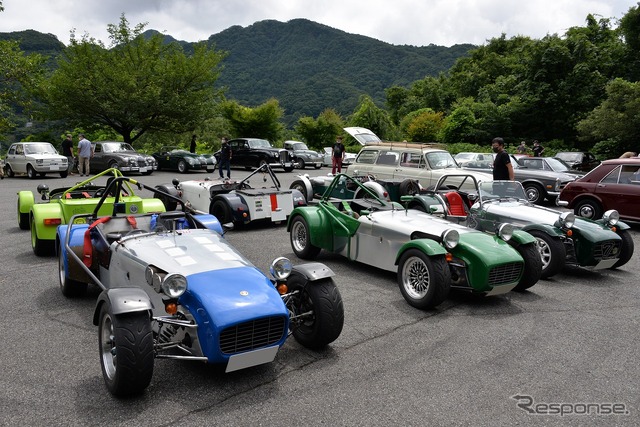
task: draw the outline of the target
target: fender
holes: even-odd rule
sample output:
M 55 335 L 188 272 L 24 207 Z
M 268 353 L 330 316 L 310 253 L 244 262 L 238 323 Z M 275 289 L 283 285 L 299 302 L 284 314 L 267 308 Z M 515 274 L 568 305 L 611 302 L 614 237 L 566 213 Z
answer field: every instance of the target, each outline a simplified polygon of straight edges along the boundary
M 333 241 L 334 237 L 330 221 L 326 214 L 318 207 L 314 206 L 307 206 L 305 207 L 298 207 L 293 210 L 288 219 L 287 224 L 287 232 L 291 232 L 291 227 L 292 219 L 298 216 L 302 216 L 306 221 L 311 231 L 310 236 L 311 244 L 326 250 L 333 251 Z
M 31 208 L 35 203 L 35 197 L 32 191 L 20 191 L 16 194 L 18 194 L 18 210 L 20 214 L 27 214 L 30 212 Z
M 141 199 L 141 213 L 163 212 L 167 212 L 163 202 L 159 199 L 155 198 L 149 199 Z
M 444 207 L 441 202 L 435 195 L 415 195 L 406 208 L 415 209 L 419 206 L 423 208 L 426 213 L 431 213 L 431 207 L 434 206 L 437 208 L 434 213 L 444 214 Z
M 209 229 L 217 232 L 218 234 L 223 235 L 223 229 L 220 223 L 216 217 L 210 214 L 198 214 L 193 216 L 195 220 L 197 220 L 200 225 Z
M 444 247 L 437 242 L 433 240 L 429 239 L 415 239 L 408 242 L 403 245 L 398 252 L 394 264 L 398 265 L 399 260 L 403 253 L 410 249 L 417 249 L 421 251 L 430 257 L 435 256 L 442 255 L 442 256 L 446 255 L 447 251 Z
M 530 234 L 525 231 L 516 229 L 514 230 L 511 238 L 508 242 L 510 245 L 516 247 L 525 244 L 535 243 L 536 239 Z
M 617 230 L 627 230 L 631 228 L 628 224 L 621 221 L 617 221 L 619 222 L 614 226 Z M 595 222 L 607 228 L 612 228 L 605 224 L 604 220 L 601 218 L 602 219 L 595 220 Z
M 564 236 L 565 233 L 553 226 L 546 224 L 540 224 L 534 223 L 536 224 L 528 224 L 519 229 L 525 231 L 536 230 L 544 232 L 548 234 L 552 237 L 559 237 Z
M 93 324 L 97 326 L 99 323 L 99 316 L 102 305 L 109 301 L 113 314 L 118 315 L 127 313 L 140 312 L 144 311 L 151 312 L 153 307 L 150 299 L 146 292 L 140 288 L 134 287 L 129 288 L 112 288 L 104 291 L 99 295 L 93 317 Z
M 295 207 L 300 206 L 304 206 L 308 205 L 307 200 L 301 192 L 297 189 L 290 189 L 292 196 L 293 206 Z
M 67 251 L 65 244 L 67 233 L 71 232 L 69 243 L 71 249 L 79 259 L 83 259 L 84 243 L 84 235 L 90 224 L 82 223 L 84 224 L 75 224 L 71 227 L 68 225 L 61 225 L 57 227 L 56 234 L 56 253 L 63 263 L 63 268 L 66 273 L 68 278 L 74 280 L 85 283 L 92 283 L 93 281 L 80 264 L 71 258 Z
M 572 200 L 566 207 L 573 209 L 580 202 L 584 199 L 589 199 L 594 200 L 603 205 L 601 198 L 594 193 L 583 193 L 576 195 Z
M 309 178 L 305 175 L 298 175 L 297 180 L 301 181 L 305 188 L 305 195 L 304 195 L 307 201 L 313 200 L 313 187 Z
M 65 221 L 61 206 L 57 203 L 43 203 L 41 204 L 34 204 L 32 207 L 30 216 L 34 222 L 38 238 L 45 240 L 55 240 L 56 236 L 56 227 L 60 224 L 65 224 Z M 60 220 L 59 224 L 51 225 L 44 225 L 45 218 L 46 219 Z
M 218 194 L 211 200 L 211 204 L 220 199 L 224 200 L 227 204 L 230 207 L 234 222 L 243 223 L 247 223 L 251 221 L 250 215 L 249 208 L 242 197 L 234 192 L 229 193 Z
M 382 200 L 384 200 L 388 201 L 389 199 L 388 193 L 384 187 L 379 183 L 374 181 L 367 181 L 362 184 L 362 186 L 367 188 L 371 191 Z M 384 195 L 387 194 L 386 196 Z
M 293 266 L 292 271 L 297 273 L 301 275 L 306 279 L 311 282 L 330 277 L 333 277 L 335 274 L 331 269 L 324 264 L 315 262 L 317 263 L 306 263 Z

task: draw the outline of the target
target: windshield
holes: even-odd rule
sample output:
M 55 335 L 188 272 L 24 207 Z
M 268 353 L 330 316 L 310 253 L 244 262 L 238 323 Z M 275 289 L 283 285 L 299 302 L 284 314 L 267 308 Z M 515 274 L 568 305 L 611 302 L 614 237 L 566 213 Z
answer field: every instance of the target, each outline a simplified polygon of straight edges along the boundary
M 571 171 L 572 170 L 570 166 L 562 160 L 554 158 L 547 158 L 547 161 L 549 165 L 554 171 L 559 172 Z
M 304 150 L 308 150 L 308 148 L 306 144 L 302 143 L 295 143 L 297 144 L 293 144 L 293 150 L 296 151 Z
M 563 153 L 557 153 L 556 157 L 565 161 L 582 161 L 582 153 L 576 152 L 577 153 L 565 152 Z
M 457 153 L 454 158 L 458 161 L 463 160 L 471 160 L 474 158 L 475 154 L 473 153 Z
M 37 143 L 33 144 L 25 144 L 25 149 L 24 147 L 25 154 L 58 154 L 57 150 L 53 146 L 52 144 L 48 143 Z
M 430 152 L 426 154 L 426 158 L 429 165 L 431 169 L 459 168 L 459 167 L 449 152 L 445 151 L 438 151 L 434 152 Z
M 102 144 L 104 153 L 105 152 L 113 152 L 130 151 L 134 151 L 133 147 L 130 144 L 122 142 L 114 142 L 112 143 L 106 143 Z
M 488 181 L 479 183 L 479 194 L 481 201 L 486 200 L 505 198 L 511 198 L 527 200 L 524 190 L 521 183 L 516 181 Z
M 271 148 L 271 144 L 267 140 L 259 139 L 257 140 L 253 140 L 249 141 L 250 147 L 253 148 Z

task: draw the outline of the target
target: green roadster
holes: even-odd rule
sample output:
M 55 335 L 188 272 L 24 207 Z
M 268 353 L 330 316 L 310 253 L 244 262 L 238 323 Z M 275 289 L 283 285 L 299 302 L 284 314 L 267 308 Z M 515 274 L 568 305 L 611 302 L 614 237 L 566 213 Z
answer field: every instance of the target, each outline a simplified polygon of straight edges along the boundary
M 110 179 L 123 176 L 118 169 L 108 169 L 71 187 L 54 189 L 50 191 L 47 185 L 41 184 L 36 188 L 44 202 L 35 203 L 34 193 L 30 191 L 18 191 L 17 216 L 19 229 L 31 230 L 31 242 L 34 253 L 39 256 L 53 255 L 55 251 L 56 230 L 58 225 L 65 224 L 74 215 L 93 212 L 105 189 L 105 184 L 98 184 L 102 177 Z M 131 214 L 155 212 L 164 212 L 165 208 L 161 200 L 152 198 L 144 199 L 134 194 L 132 187 L 128 186 L 127 190 L 107 198 L 100 210 L 99 215 L 111 215 L 116 204 L 124 204 L 126 212 Z

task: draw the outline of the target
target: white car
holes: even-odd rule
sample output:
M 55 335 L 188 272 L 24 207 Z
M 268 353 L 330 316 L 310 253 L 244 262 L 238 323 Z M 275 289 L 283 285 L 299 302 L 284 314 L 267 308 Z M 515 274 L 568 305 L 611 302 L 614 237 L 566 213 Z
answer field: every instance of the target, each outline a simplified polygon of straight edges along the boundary
M 323 152 L 324 150 L 322 165 L 332 167 L 332 147 L 324 147 Z M 342 165 L 347 166 L 351 165 L 357 156 L 358 154 L 345 152 L 344 159 Z
M 59 154 L 52 144 L 48 142 L 21 142 L 12 144 L 9 149 L 5 161 L 5 172 L 7 176 L 12 177 L 17 173 L 26 173 L 30 179 L 35 179 L 38 175 L 43 176 L 49 173 L 59 173 L 62 178 L 68 177 L 68 161 L 66 157 Z

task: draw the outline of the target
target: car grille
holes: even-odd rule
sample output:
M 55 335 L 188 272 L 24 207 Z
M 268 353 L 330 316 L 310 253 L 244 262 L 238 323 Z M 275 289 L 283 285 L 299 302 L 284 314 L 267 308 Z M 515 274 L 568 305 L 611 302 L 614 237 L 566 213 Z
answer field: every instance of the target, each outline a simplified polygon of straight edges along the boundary
M 523 267 L 523 263 L 510 263 L 492 268 L 489 273 L 489 285 L 492 286 L 500 285 L 510 283 L 517 281 L 521 274 Z
M 595 245 L 594 252 L 594 257 L 596 260 L 609 259 L 620 257 L 621 241 L 611 241 L 607 241 L 601 242 Z
M 243 323 L 224 329 L 220 335 L 220 349 L 222 353 L 231 354 L 255 349 L 278 343 L 285 333 L 286 320 L 284 316 L 278 316 L 255 320 Z
M 280 152 L 280 162 L 282 163 L 286 163 L 291 161 L 290 159 L 290 155 L 288 151 L 285 150 Z

